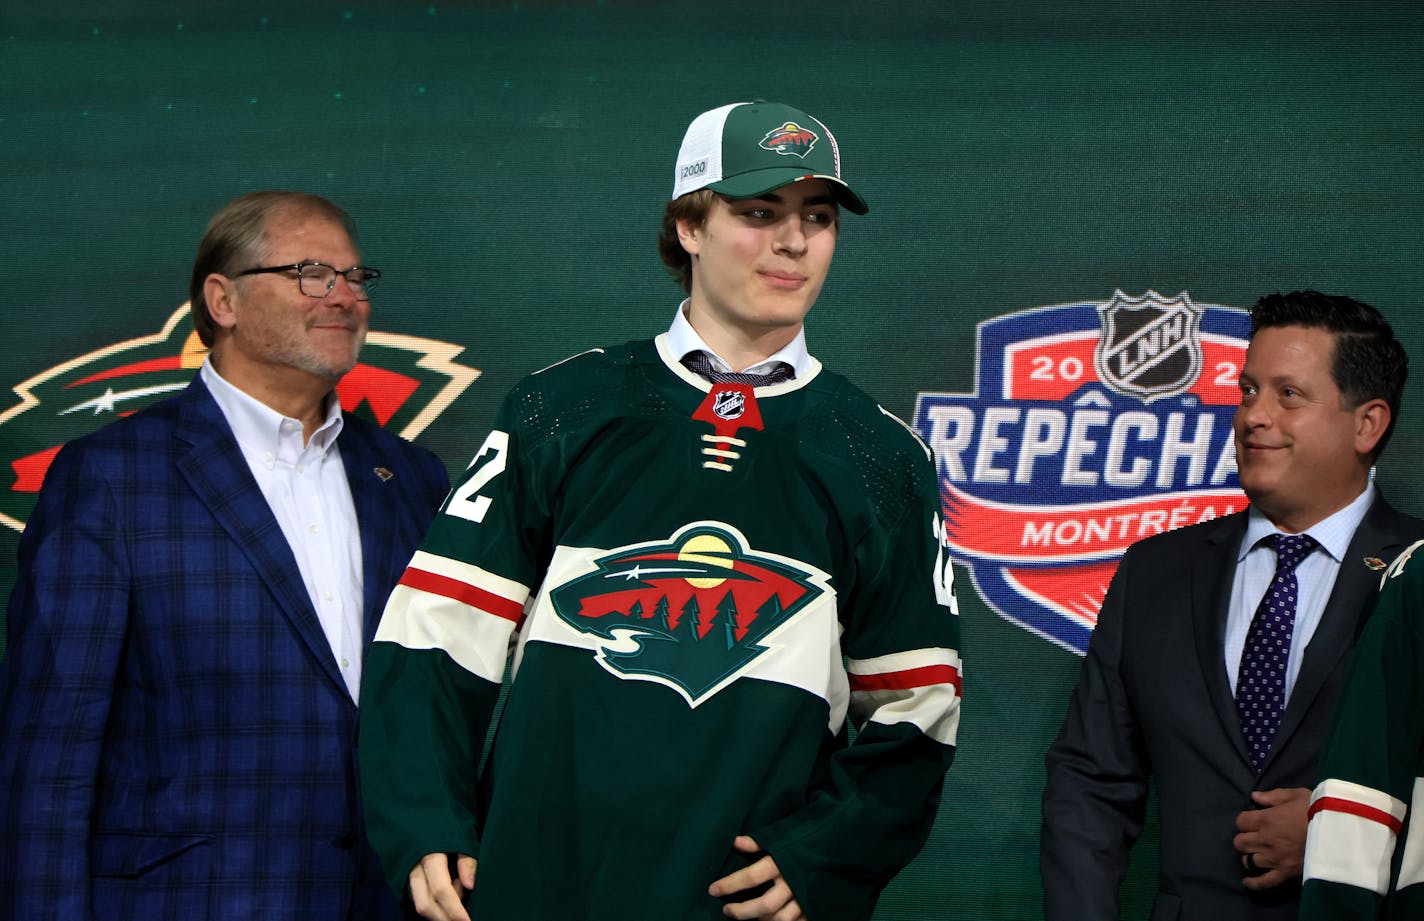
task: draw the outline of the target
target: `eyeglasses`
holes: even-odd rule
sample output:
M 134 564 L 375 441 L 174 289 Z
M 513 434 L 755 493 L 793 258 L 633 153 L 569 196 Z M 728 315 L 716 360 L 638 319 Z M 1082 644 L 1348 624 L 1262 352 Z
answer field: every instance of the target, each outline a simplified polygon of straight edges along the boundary
M 253 268 L 237 273 L 237 277 L 258 274 L 295 272 L 301 293 L 312 298 L 324 298 L 334 289 L 338 275 L 343 276 L 359 301 L 368 300 L 370 291 L 375 287 L 381 276 L 381 271 L 359 265 L 342 271 L 321 262 L 309 261 L 295 264 Z

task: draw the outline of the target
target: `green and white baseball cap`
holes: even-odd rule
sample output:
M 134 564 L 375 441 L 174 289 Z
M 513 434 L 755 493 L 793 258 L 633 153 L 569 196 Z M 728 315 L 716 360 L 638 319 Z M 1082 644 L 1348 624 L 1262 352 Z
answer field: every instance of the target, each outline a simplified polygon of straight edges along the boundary
M 729 104 L 700 114 L 690 123 L 680 147 L 675 170 L 674 199 L 705 187 L 731 198 L 752 198 L 802 179 L 815 178 L 826 180 L 841 206 L 856 214 L 868 213 L 868 204 L 842 179 L 837 141 L 825 125 L 807 113 L 783 104 L 758 101 Z

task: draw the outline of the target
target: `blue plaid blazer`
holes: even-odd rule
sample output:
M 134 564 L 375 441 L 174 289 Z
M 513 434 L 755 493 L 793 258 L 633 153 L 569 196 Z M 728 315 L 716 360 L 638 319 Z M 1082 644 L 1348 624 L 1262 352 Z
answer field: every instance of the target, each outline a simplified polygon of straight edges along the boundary
M 356 713 L 291 552 L 220 410 L 199 378 L 185 392 L 65 446 L 54 462 L 19 547 L 19 577 L 8 608 L 9 651 L 0 667 L 0 919 L 372 919 L 396 917 L 397 908 L 364 837 L 356 772 Z M 385 601 L 449 486 L 445 469 L 432 454 L 349 414 L 338 442 L 359 520 L 364 569 L 366 642 L 370 642 Z

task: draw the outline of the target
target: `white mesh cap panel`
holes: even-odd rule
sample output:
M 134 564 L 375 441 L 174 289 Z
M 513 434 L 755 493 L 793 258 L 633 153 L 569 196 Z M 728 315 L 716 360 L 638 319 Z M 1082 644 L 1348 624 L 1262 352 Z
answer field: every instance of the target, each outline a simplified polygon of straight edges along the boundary
M 687 129 L 676 160 L 673 199 L 705 187 L 722 179 L 722 142 L 724 125 L 731 110 L 748 103 L 733 103 L 703 113 L 696 117 Z

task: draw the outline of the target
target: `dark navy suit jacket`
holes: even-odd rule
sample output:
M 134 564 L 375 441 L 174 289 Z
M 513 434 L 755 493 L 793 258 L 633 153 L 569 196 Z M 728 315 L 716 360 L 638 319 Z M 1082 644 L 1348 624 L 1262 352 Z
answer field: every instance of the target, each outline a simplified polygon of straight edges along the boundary
M 199 378 L 180 394 L 67 445 L 57 456 L 20 543 L 18 580 L 8 609 L 9 650 L 0 668 L 0 918 L 372 920 L 393 917 L 397 910 L 365 841 L 356 774 L 356 713 L 288 545 L 248 468 L 226 420 Z M 369 643 L 386 600 L 449 486 L 445 469 L 431 453 L 348 413 L 337 443 L 353 496 L 363 553 L 365 636 Z
M 1112 580 L 1060 733 L 1047 754 L 1048 779 L 1043 798 L 1042 869 L 1047 921 L 1112 921 L 1118 917 L 1117 889 L 1126 867 L 1127 853 L 1142 827 L 1150 779 L 1158 790 L 1162 863 L 1152 921 L 1294 921 L 1300 889 L 1295 882 L 1256 894 L 1244 888 L 1240 855 L 1232 848 L 1237 813 L 1252 808 L 1251 791 L 1285 787 L 1314 787 L 1319 752 L 1351 649 L 1371 606 L 1381 573 L 1364 562 L 1371 557 L 1387 562 L 1424 534 L 1424 521 L 1399 513 L 1377 496 L 1351 541 L 1319 625 L 1308 646 L 1270 754 L 1259 776 L 1249 760 L 1224 662 L 1224 632 L 1238 550 L 1246 528 L 1246 512 L 1149 538 L 1130 547 Z

